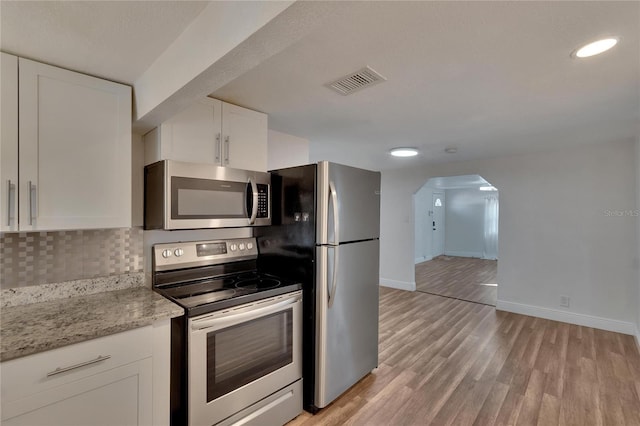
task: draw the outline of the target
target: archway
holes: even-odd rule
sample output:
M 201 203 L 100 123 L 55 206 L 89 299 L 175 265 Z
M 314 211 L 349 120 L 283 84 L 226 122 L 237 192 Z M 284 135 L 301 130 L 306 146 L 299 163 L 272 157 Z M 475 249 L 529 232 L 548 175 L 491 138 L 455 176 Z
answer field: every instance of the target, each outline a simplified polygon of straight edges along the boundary
M 496 306 L 497 280 L 499 197 L 499 190 L 479 175 L 466 175 L 464 176 L 438 177 L 429 179 L 414 195 L 414 241 L 414 261 L 416 269 L 416 291 Z

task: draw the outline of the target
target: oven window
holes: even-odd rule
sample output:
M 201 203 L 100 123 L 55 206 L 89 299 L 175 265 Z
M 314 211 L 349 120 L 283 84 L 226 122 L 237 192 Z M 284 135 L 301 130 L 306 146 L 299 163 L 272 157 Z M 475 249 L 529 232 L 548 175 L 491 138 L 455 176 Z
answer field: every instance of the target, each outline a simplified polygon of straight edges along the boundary
M 207 334 L 207 403 L 219 397 L 291 363 L 293 359 L 293 310 L 290 309 Z
M 247 184 L 242 182 L 221 181 L 215 180 L 177 177 L 171 177 L 172 196 L 171 215 L 172 219 L 209 219 L 242 218 L 247 217 L 246 200 Z

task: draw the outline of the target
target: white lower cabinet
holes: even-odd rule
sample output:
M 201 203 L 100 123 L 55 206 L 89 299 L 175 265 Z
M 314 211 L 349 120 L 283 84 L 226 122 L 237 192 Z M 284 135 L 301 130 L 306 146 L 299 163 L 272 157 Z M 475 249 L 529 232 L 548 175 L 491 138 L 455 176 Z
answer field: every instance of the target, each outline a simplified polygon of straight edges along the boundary
M 45 425 L 82 425 L 111 426 L 168 424 L 169 414 L 168 407 L 154 407 L 154 401 L 169 401 L 169 364 L 167 354 L 153 354 L 157 347 L 168 353 L 169 349 L 169 326 L 168 321 L 160 326 L 148 326 L 0 363 L 2 390 L 2 403 L 1 410 L 2 424 L 7 426 L 20 425 L 28 426 Z

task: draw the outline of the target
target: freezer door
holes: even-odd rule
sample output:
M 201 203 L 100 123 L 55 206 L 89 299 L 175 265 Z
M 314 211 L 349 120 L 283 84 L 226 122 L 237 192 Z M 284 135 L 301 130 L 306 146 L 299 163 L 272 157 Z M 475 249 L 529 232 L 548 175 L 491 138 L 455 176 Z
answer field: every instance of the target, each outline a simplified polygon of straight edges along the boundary
M 380 221 L 380 192 L 381 174 L 379 173 L 324 161 L 318 164 L 317 172 L 318 176 L 317 195 L 318 210 L 317 221 L 317 244 L 339 244 L 345 242 L 365 240 L 379 237 Z
M 316 407 L 323 408 L 376 367 L 378 360 L 379 259 L 379 239 L 335 246 L 317 246 L 317 257 L 318 261 L 316 285 L 317 308 L 315 374 L 316 381 L 314 403 Z

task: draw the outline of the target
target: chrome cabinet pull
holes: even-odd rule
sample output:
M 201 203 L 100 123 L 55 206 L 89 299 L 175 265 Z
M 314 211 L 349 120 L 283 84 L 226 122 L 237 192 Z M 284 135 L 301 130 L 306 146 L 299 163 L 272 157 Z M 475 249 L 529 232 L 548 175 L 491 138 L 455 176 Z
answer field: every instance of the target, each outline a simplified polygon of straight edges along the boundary
M 225 150 L 224 165 L 228 165 L 229 164 L 230 148 L 230 136 L 226 136 L 225 139 Z
M 37 211 L 36 200 L 34 199 L 37 194 L 37 187 L 30 181 L 28 182 L 29 198 L 29 225 L 33 225 L 33 220 L 37 215 Z
M 11 180 L 9 178 L 8 182 L 7 191 L 7 226 L 11 226 L 12 212 L 11 203 L 12 197 L 11 193 L 16 190 L 15 189 L 15 184 L 12 184 Z
M 111 358 L 110 354 L 105 356 L 99 356 L 95 359 L 76 364 L 71 366 L 65 367 L 59 367 L 52 371 L 47 373 L 47 377 L 55 376 L 55 375 L 67 372 L 76 369 L 94 364 L 105 361 Z
M 221 141 L 221 133 L 217 133 L 216 138 L 216 155 L 215 159 L 216 163 L 221 164 L 221 148 L 222 150 Z

